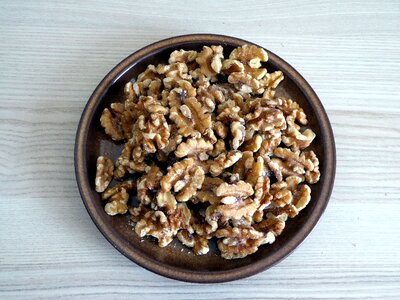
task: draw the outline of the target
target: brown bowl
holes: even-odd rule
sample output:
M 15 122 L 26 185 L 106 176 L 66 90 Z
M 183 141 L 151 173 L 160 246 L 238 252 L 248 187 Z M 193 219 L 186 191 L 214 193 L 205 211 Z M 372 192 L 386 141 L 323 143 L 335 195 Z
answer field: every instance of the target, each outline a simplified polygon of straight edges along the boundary
M 271 245 L 264 245 L 254 254 L 244 258 L 235 260 L 225 260 L 218 255 L 215 245 L 210 247 L 210 252 L 203 256 L 196 256 L 186 247 L 175 241 L 165 248 L 161 248 L 151 239 L 140 239 L 128 224 L 129 215 L 110 217 L 104 211 L 102 202 L 94 187 L 94 182 L 97 156 L 104 154 L 115 160 L 119 155 L 122 145 L 111 141 L 105 134 L 99 122 L 101 112 L 112 103 L 121 99 L 124 84 L 145 70 L 147 64 L 156 64 L 167 61 L 169 53 L 178 48 L 200 50 L 203 45 L 221 44 L 228 53 L 237 46 L 254 43 L 232 37 L 208 34 L 197 34 L 174 37 L 154 43 L 132 54 L 117 65 L 100 83 L 90 98 L 84 110 L 78 127 L 75 148 L 75 168 L 77 182 L 82 199 L 93 221 L 101 232 L 111 244 L 127 257 L 144 268 L 167 277 L 184 281 L 205 283 L 210 282 L 224 282 L 238 279 L 253 275 L 274 265 L 293 251 L 306 237 L 316 224 L 326 207 L 333 187 L 336 161 L 334 137 L 326 112 L 314 91 L 299 73 L 283 60 L 268 50 L 269 58 L 267 65 L 269 71 L 282 70 L 285 77 L 276 94 L 295 99 L 303 107 L 310 121 L 309 125 L 317 136 L 311 147 L 320 159 L 321 180 L 312 186 L 312 199 L 308 206 L 295 218 L 289 221 L 282 235 Z

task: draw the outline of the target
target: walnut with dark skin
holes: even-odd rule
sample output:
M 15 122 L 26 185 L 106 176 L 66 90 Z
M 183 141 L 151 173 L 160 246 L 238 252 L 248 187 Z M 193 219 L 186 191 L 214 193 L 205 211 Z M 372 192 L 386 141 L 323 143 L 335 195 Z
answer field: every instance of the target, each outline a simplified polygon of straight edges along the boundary
M 124 138 L 124 134 L 122 130 L 121 125 L 122 111 L 120 110 L 112 110 L 114 114 L 114 117 L 110 110 L 106 108 L 104 110 L 100 119 L 101 124 L 104 128 L 106 133 L 114 140 L 116 141 L 123 140 Z M 116 106 L 116 107 L 120 108 L 120 105 Z
M 137 182 L 137 198 L 139 202 L 146 205 L 150 204 L 152 199 L 151 198 L 150 191 L 157 189 L 160 187 L 160 181 L 163 175 L 159 167 L 154 165 L 153 166 L 146 168 L 146 174 L 140 177 Z
M 221 179 L 216 177 L 216 178 L 206 176 L 204 179 L 201 190 L 199 190 L 195 196 L 195 201 L 203 202 L 208 202 L 211 204 L 219 204 L 221 200 L 221 196 L 217 196 L 216 192 L 219 186 L 225 182 Z

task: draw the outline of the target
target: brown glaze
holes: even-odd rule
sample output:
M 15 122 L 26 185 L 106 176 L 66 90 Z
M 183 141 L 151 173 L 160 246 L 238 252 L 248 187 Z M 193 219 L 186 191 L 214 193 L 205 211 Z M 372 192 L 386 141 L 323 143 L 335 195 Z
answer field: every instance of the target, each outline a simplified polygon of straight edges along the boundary
M 203 256 L 196 256 L 186 247 L 175 241 L 165 248 L 159 248 L 153 240 L 147 239 L 141 240 L 128 224 L 128 216 L 109 217 L 104 211 L 99 194 L 95 192 L 94 181 L 97 156 L 104 154 L 114 159 L 119 155 L 122 145 L 111 141 L 105 134 L 99 121 L 102 110 L 113 102 L 122 100 L 123 85 L 146 69 L 147 64 L 156 64 L 167 61 L 169 54 L 178 48 L 200 50 L 203 45 L 223 45 L 227 55 L 234 48 L 243 44 L 254 44 L 248 41 L 221 35 L 201 34 L 174 37 L 154 43 L 132 54 L 116 66 L 100 83 L 91 96 L 84 110 L 78 127 L 75 148 L 75 169 L 77 182 L 82 199 L 92 219 L 107 240 L 124 255 L 136 263 L 147 269 L 164 276 L 184 281 L 205 283 L 230 281 L 253 275 L 272 266 L 290 254 L 306 237 L 317 223 L 328 203 L 334 182 L 336 159 L 334 138 L 326 112 L 314 91 L 299 73 L 283 60 L 268 50 L 269 58 L 267 65 L 268 71 L 282 70 L 285 76 L 276 94 L 297 100 L 304 109 L 310 121 L 310 126 L 317 135 L 311 147 L 320 159 L 321 180 L 312 187 L 312 199 L 308 206 L 295 219 L 289 220 L 283 233 L 274 244 L 261 246 L 255 254 L 236 260 L 226 260 L 220 257 L 215 246 L 211 245 L 210 252 Z

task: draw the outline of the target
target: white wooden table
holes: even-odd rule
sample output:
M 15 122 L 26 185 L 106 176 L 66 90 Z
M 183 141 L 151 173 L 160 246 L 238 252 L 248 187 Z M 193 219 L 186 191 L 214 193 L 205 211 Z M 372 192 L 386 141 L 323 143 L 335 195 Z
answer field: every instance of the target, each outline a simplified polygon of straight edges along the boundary
M 352 3 L 345 1 L 279 1 L 269 4 L 264 1 L 202 1 L 198 4 L 180 1 L 27 1 L 1 0 L 0 6 L 0 299 L 30 298 L 67 298 L 98 299 L 125 298 L 146 299 L 283 298 L 400 299 L 400 14 L 400 1 L 369 1 Z M 103 237 L 92 222 L 81 201 L 74 178 L 73 151 L 76 128 L 85 103 L 96 85 L 111 68 L 130 53 L 154 41 L 176 35 L 201 32 L 220 33 L 239 37 L 259 43 L 282 57 L 299 70 L 315 89 L 328 113 L 335 133 L 337 149 L 337 177 L 330 204 L 316 228 L 301 246 L 289 257 L 271 269 L 248 279 L 217 285 L 190 284 L 167 279 L 147 271 L 131 262 L 114 249 Z

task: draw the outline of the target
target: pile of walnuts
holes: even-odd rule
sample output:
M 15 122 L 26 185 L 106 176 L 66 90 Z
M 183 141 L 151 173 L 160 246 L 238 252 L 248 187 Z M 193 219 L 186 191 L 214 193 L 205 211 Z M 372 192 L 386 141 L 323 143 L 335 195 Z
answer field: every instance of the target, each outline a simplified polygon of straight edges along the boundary
M 263 65 L 268 59 L 267 52 L 255 46 L 244 45 L 235 49 L 225 59 L 222 46 L 204 46 L 201 52 L 180 50 L 172 52 L 167 64 L 151 65 L 135 79 L 125 85 L 125 102 L 114 103 L 103 111 L 100 121 L 106 132 L 114 141 L 127 141 L 115 164 L 107 157 L 101 156 L 97 159 L 96 188 L 106 202 L 105 211 L 110 215 L 130 213 L 136 232 L 140 237 L 151 236 L 157 239 L 159 247 L 165 247 L 176 237 L 185 245 L 192 248 L 195 254 L 206 254 L 209 250 L 209 240 L 215 237 L 222 257 L 228 259 L 241 258 L 256 252 L 260 245 L 274 242 L 284 229 L 287 218 L 293 218 L 307 205 L 311 197 L 310 184 L 316 183 L 320 176 L 318 159 L 313 151 L 305 150 L 315 138 L 314 131 L 303 128 L 308 122 L 303 109 L 294 101 L 275 96 L 275 89 L 283 79 L 282 71 L 269 73 Z M 128 207 L 129 196 L 134 196 L 138 203 L 135 207 Z M 122 181 L 108 188 L 113 178 Z

